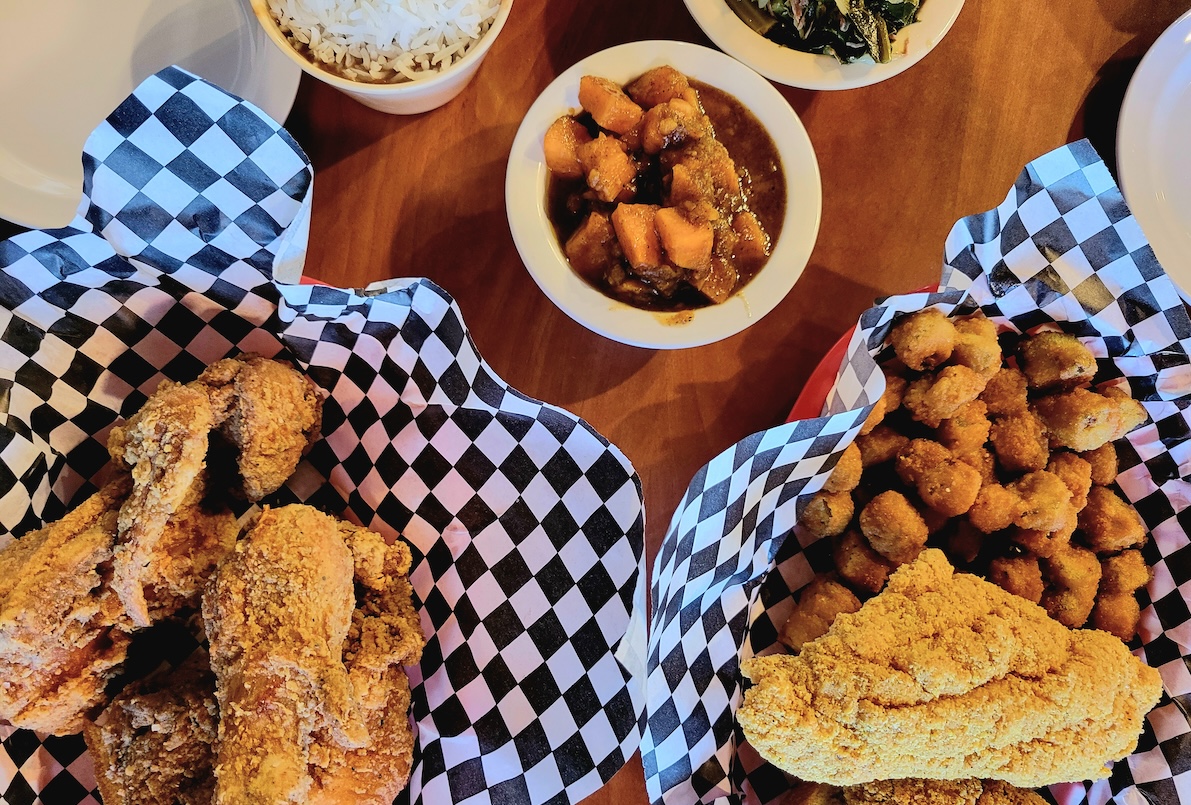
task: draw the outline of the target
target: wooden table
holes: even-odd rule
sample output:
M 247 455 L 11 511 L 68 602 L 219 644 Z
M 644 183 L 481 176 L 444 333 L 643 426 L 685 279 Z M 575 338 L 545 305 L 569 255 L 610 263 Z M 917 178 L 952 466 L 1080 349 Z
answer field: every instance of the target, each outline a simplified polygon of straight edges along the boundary
M 305 77 L 287 126 L 307 151 L 317 171 L 307 275 L 338 285 L 356 286 L 391 277 L 426 276 L 455 296 L 481 352 L 502 378 L 529 395 L 566 407 L 583 417 L 625 452 L 642 478 L 647 509 L 647 550 L 650 564 L 689 479 L 703 463 L 745 435 L 783 421 L 808 376 L 830 346 L 877 297 L 937 282 L 944 238 L 956 219 L 999 204 L 1025 162 L 1067 142 L 1087 136 L 1114 170 L 1116 120 L 1128 81 L 1147 47 L 1191 4 L 1191 0 L 1070 0 L 1058 3 L 969 0 L 951 32 L 919 65 L 885 83 L 847 92 L 816 92 L 778 87 L 805 123 L 818 156 L 823 182 L 823 223 L 808 268 L 788 297 L 766 318 L 734 338 L 693 350 L 653 351 L 621 345 L 587 331 L 553 306 L 537 287 L 519 260 L 506 222 L 503 181 L 507 156 L 521 118 L 541 90 L 560 72 L 593 52 L 627 41 L 668 37 L 710 45 L 680 0 L 517 0 L 506 28 L 466 92 L 440 110 L 414 117 L 387 117 Z M 647 802 L 638 755 L 587 804 Z

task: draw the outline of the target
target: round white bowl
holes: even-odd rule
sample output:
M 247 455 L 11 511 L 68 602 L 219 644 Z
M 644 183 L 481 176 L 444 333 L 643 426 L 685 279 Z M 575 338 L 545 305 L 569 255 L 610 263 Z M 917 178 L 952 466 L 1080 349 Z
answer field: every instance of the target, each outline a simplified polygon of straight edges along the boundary
M 918 20 L 897 33 L 898 41 L 905 40 L 906 52 L 887 63 L 863 62 L 841 64 L 832 56 L 806 53 L 787 48 L 767 39 L 753 30 L 737 16 L 724 0 L 684 0 L 689 11 L 705 34 L 721 49 L 776 82 L 805 89 L 834 90 L 857 88 L 874 84 L 900 74 L 924 58 L 950 30 L 962 8 L 964 0 L 924 0 L 920 8 Z
M 443 105 L 458 95 L 472 79 L 508 19 L 513 0 L 502 0 L 497 15 L 489 29 L 461 58 L 442 71 L 421 79 L 396 83 L 370 83 L 353 81 L 342 77 L 320 67 L 297 51 L 280 28 L 268 8 L 267 0 L 250 0 L 254 14 L 271 41 L 304 71 L 321 81 L 340 90 L 366 106 L 391 114 L 415 114 L 425 112 Z
M 771 84 L 738 61 L 715 50 L 683 42 L 647 41 L 624 44 L 596 53 L 566 70 L 543 91 L 524 117 L 514 140 L 506 174 L 506 209 L 514 242 L 527 269 L 546 295 L 570 317 L 596 333 L 625 344 L 660 349 L 694 347 L 722 340 L 747 328 L 769 313 L 790 291 L 807 264 L 817 236 L 821 213 L 821 179 L 812 143 L 795 112 Z M 732 94 L 758 118 L 777 146 L 788 189 L 785 217 L 769 261 L 749 283 L 723 303 L 682 312 L 658 312 L 639 309 L 610 298 L 583 280 L 570 266 L 548 218 L 546 203 L 548 175 L 542 144 L 545 131 L 554 120 L 578 107 L 578 83 L 582 75 L 599 75 L 623 85 L 651 68 L 668 64 L 693 78 Z

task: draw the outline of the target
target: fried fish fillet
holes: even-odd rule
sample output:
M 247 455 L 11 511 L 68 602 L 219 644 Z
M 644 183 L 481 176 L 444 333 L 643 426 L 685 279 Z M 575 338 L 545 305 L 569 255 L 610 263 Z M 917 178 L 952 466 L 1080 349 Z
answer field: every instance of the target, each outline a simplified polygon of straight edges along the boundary
M 212 805 L 215 784 L 212 769 L 219 714 L 215 699 L 215 681 L 206 651 L 199 649 L 177 669 L 134 682 L 117 695 L 96 722 L 85 725 L 83 735 L 95 765 L 96 779 L 104 805 Z
M 216 805 L 305 802 L 311 788 L 311 748 L 319 739 L 350 749 L 361 747 L 369 738 L 363 714 L 342 659 L 354 607 L 353 559 L 335 520 L 307 506 L 291 505 L 276 509 L 265 508 L 258 521 L 214 574 L 202 600 L 221 719 L 216 767 Z
M 1145 715 L 1159 699 L 1162 689 L 1159 673 L 1140 662 L 1116 637 L 1094 630 L 1070 630 L 1050 618 L 1043 609 L 972 575 L 955 573 L 941 551 L 931 549 L 893 574 L 885 591 L 852 614 L 840 614 L 827 635 L 803 646 L 800 655 L 759 657 L 742 663 L 742 672 L 754 682 L 736 716 L 747 738 L 764 758 L 803 780 L 851 786 L 881 779 L 909 778 L 1001 780 L 1024 788 L 1107 776 L 1106 763 L 1127 756 L 1136 746 Z
M 64 518 L 9 544 L 0 554 L 0 718 L 17 726 L 58 735 L 76 733 L 83 725 L 85 713 L 103 702 L 105 686 L 124 662 L 130 640 L 118 601 L 105 584 L 116 539 L 117 510 L 129 491 L 130 483 L 126 475 L 101 489 Z
M 1014 787 L 1001 781 L 900 779 L 882 781 L 840 788 L 819 783 L 800 783 L 783 801 L 783 805 L 1044 805 L 1046 801 L 1034 791 Z

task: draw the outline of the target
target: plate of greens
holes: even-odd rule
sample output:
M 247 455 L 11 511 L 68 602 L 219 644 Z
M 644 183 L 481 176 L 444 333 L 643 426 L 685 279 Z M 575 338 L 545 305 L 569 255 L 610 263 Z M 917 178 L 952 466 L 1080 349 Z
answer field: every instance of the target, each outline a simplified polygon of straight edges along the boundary
M 963 7 L 963 0 L 683 0 L 697 23 L 718 47 L 773 81 L 800 88 L 830 90 L 858 88 L 876 83 L 902 73 L 926 56 L 949 31 Z

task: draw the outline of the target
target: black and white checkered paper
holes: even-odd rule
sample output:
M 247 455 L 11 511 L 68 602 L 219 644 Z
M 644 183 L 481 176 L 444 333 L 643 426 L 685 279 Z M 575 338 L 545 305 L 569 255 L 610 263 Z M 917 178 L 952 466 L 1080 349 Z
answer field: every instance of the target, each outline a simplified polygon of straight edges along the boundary
M 643 724 L 643 512 L 640 482 L 624 455 L 580 418 L 512 390 L 482 361 L 450 296 L 427 280 L 402 280 L 365 291 L 276 283 L 272 273 L 305 247 L 297 228 L 309 207 L 312 170 L 295 141 L 256 108 L 175 67 L 146 80 L 94 133 L 85 145 L 85 198 L 70 228 L 24 233 L 0 244 L 0 532 L 19 537 L 94 490 L 106 471 L 106 436 L 112 424 L 136 411 L 163 378 L 187 382 L 216 359 L 248 351 L 291 360 L 327 392 L 322 434 L 277 501 L 303 501 L 411 542 L 416 556 L 411 576 L 428 641 L 420 667 L 410 669 L 417 742 L 413 774 L 403 798 L 416 803 L 571 803 L 601 787 L 637 749 Z M 0 730 L 0 799 L 9 805 L 93 803 L 98 797 L 82 740 L 41 738 L 27 731 Z
M 940 292 L 887 297 L 861 316 L 821 418 L 791 423 L 752 435 L 710 461 L 694 478 L 668 529 L 654 568 L 646 691 L 647 725 L 641 745 L 650 799 L 656 804 L 773 803 L 790 787 L 790 779 L 757 756 L 735 725 L 734 711 L 742 699 L 741 659 L 778 650 L 777 631 L 792 609 L 794 593 L 831 564 L 829 540 L 815 541 L 795 527 L 798 510 L 822 484 L 885 388 L 876 361 L 896 315 L 932 306 L 949 315 L 982 310 L 1002 328 L 1023 332 L 1052 321 L 1082 339 L 1099 358 L 1098 380 L 1123 384 L 1144 404 L 1152 420 L 1119 442 L 1119 486 L 1152 530 L 1144 554 L 1155 577 L 1141 597 L 1143 612 L 1134 653 L 1161 672 L 1166 694 L 1149 717 L 1136 753 L 1115 764 L 1110 778 L 1093 784 L 1054 786 L 1047 794 L 1055 803 L 1191 804 L 1191 670 L 1191 541 L 1186 534 L 1191 523 L 1191 320 L 1100 158 L 1085 140 L 1055 150 L 1028 165 L 998 209 L 958 221 L 947 239 Z

